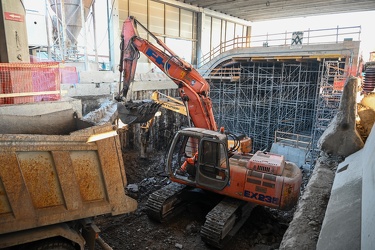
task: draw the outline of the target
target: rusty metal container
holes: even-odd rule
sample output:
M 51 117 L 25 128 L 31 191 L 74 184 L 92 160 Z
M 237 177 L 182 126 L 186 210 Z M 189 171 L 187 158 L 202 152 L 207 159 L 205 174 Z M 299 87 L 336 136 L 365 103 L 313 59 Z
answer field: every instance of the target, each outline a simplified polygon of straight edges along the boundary
M 96 126 L 75 131 L 67 135 L 0 134 L 0 244 L 4 234 L 29 229 L 106 214 L 116 215 L 135 211 L 138 202 L 127 196 L 124 189 L 127 184 L 120 143 L 117 135 L 87 143 L 88 138 L 94 134 L 109 132 L 114 130 L 110 124 L 101 126 Z

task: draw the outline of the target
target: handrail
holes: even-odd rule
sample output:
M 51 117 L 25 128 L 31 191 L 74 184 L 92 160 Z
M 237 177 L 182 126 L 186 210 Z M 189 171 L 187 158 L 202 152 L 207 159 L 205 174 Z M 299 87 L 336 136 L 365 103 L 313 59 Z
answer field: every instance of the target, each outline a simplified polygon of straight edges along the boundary
M 306 149 L 308 148 L 311 142 L 311 136 L 309 136 L 298 134 L 286 132 L 279 131 L 275 131 L 275 133 L 274 142 L 277 143 L 277 142 L 290 146 L 297 148 Z
M 262 47 L 279 46 L 291 46 L 294 32 L 287 32 L 282 33 L 267 34 L 263 35 L 259 35 L 248 37 L 237 37 L 227 41 L 221 43 L 215 47 L 210 51 L 202 56 L 201 60 L 199 61 L 198 68 L 200 68 L 214 58 L 222 53 L 230 50 L 236 48 Z M 357 26 L 341 27 L 337 26 L 336 28 L 314 29 L 312 30 L 310 29 L 302 31 L 303 33 L 303 45 L 319 44 L 326 43 L 338 43 L 343 41 L 348 38 L 354 40 L 356 40 L 354 36 L 358 34 L 358 40 L 360 40 L 361 26 Z

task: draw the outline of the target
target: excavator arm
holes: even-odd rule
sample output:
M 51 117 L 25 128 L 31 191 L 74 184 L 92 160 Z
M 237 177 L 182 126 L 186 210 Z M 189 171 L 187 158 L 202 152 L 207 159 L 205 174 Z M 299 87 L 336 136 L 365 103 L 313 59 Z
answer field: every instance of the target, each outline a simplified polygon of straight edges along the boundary
M 125 123 L 142 123 L 149 120 L 157 110 L 160 105 L 154 102 L 149 102 L 137 104 L 131 101 L 125 102 L 129 87 L 134 78 L 139 52 L 141 52 L 169 77 L 173 81 L 177 84 L 181 98 L 186 104 L 188 113 L 195 127 L 208 129 L 216 131 L 217 127 L 212 110 L 212 102 L 209 96 L 209 85 L 206 81 L 191 65 L 180 58 L 159 39 L 148 30 L 133 17 L 128 17 L 124 22 L 122 32 L 121 55 L 120 70 L 122 77 L 120 85 L 119 95 L 115 98 L 119 101 L 118 108 L 119 118 Z M 138 35 L 137 25 L 139 25 L 148 32 L 165 51 L 165 52 Z
M 151 99 L 157 103 L 159 104 L 164 108 L 186 116 L 188 115 L 186 109 L 186 108 L 183 102 L 177 99 L 170 96 L 166 95 L 163 94 L 158 91 L 154 91 L 151 96 Z M 160 98 L 160 96 L 164 97 L 165 98 Z

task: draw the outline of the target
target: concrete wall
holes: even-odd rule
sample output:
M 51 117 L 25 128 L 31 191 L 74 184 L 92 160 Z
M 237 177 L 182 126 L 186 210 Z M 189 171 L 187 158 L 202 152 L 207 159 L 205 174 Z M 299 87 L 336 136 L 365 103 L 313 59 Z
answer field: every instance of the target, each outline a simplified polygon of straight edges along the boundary
M 303 166 L 305 163 L 306 150 L 299 148 L 289 146 L 281 144 L 282 143 L 273 143 L 270 151 L 277 154 L 284 155 L 286 160 L 295 163 L 299 167 Z
M 61 84 L 61 89 L 63 92 L 65 97 L 66 96 L 72 97 L 87 96 L 99 96 L 112 95 L 118 92 L 118 84 L 116 83 L 103 83 L 100 82 L 96 83 L 89 83 L 67 84 Z
M 334 182 L 332 188 L 331 195 L 320 234 L 317 249 L 375 249 L 375 233 L 374 229 L 375 219 L 375 202 L 374 198 L 375 182 L 375 159 L 373 155 L 375 151 L 375 129 L 373 128 L 366 142 L 364 148 L 349 156 L 338 166 Z
M 61 101 L 42 102 L 36 103 L 21 104 L 13 105 L 4 105 L 0 106 L 0 115 L 17 115 L 32 116 L 36 116 L 50 113 L 64 110 L 71 109 L 77 112 L 78 117 L 82 117 L 81 109 L 82 109 L 80 100 L 74 99 L 66 97 Z
M 113 96 L 118 93 L 119 89 L 118 85 L 120 74 L 119 76 L 119 72 L 105 71 L 84 71 L 79 73 L 79 83 L 75 84 L 61 84 L 61 89 L 67 92 L 63 95 L 71 97 L 92 96 Z M 136 73 L 134 82 L 131 87 L 132 91 L 151 90 L 172 89 L 176 89 L 177 85 L 171 80 L 162 72 L 156 72 L 154 73 Z
M 75 84 L 61 84 L 61 89 L 67 92 L 63 95 L 71 97 L 90 96 L 103 96 L 112 95 L 118 92 L 118 88 L 119 74 L 118 72 L 115 73 L 111 71 L 82 71 L 78 73 L 79 75 L 79 83 Z
M 343 249 L 361 249 L 361 211 L 362 169 L 362 164 L 358 164 L 361 158 L 358 154 L 354 154 L 346 158 L 344 162 L 340 163 L 337 169 L 325 215 L 317 244 L 317 249 L 320 250 Z
M 0 106 L 0 134 L 17 134 L 21 133 L 36 134 L 55 134 L 59 135 L 63 134 L 67 134 L 78 129 L 78 126 L 87 126 L 80 123 L 78 118 L 82 118 L 82 108 L 81 101 L 76 99 L 67 98 L 61 101 L 32 103 L 13 105 L 6 105 Z
M 374 155 L 375 149 L 375 126 L 373 126 L 372 130 L 369 136 L 363 149 L 363 153 L 364 157 L 362 157 L 363 163 L 362 162 L 363 169 L 362 192 L 362 221 L 361 230 L 362 232 L 361 237 L 362 249 L 375 249 L 375 232 L 374 228 L 375 222 L 375 201 L 374 197 L 375 183 L 375 159 Z

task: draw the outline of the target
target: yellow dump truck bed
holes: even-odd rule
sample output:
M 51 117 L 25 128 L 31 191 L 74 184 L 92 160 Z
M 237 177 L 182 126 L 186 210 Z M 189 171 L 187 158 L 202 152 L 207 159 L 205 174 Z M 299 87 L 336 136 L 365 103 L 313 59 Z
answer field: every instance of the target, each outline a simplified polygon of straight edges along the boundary
M 115 215 L 134 211 L 137 206 L 136 201 L 125 195 L 126 178 L 121 151 L 120 143 L 117 135 L 93 142 L 87 143 L 88 138 L 94 134 L 109 132 L 114 130 L 111 125 L 102 125 L 76 131 L 68 135 L 42 135 L 20 134 L 0 134 L 0 234 L 12 232 L 65 222 L 109 213 Z

